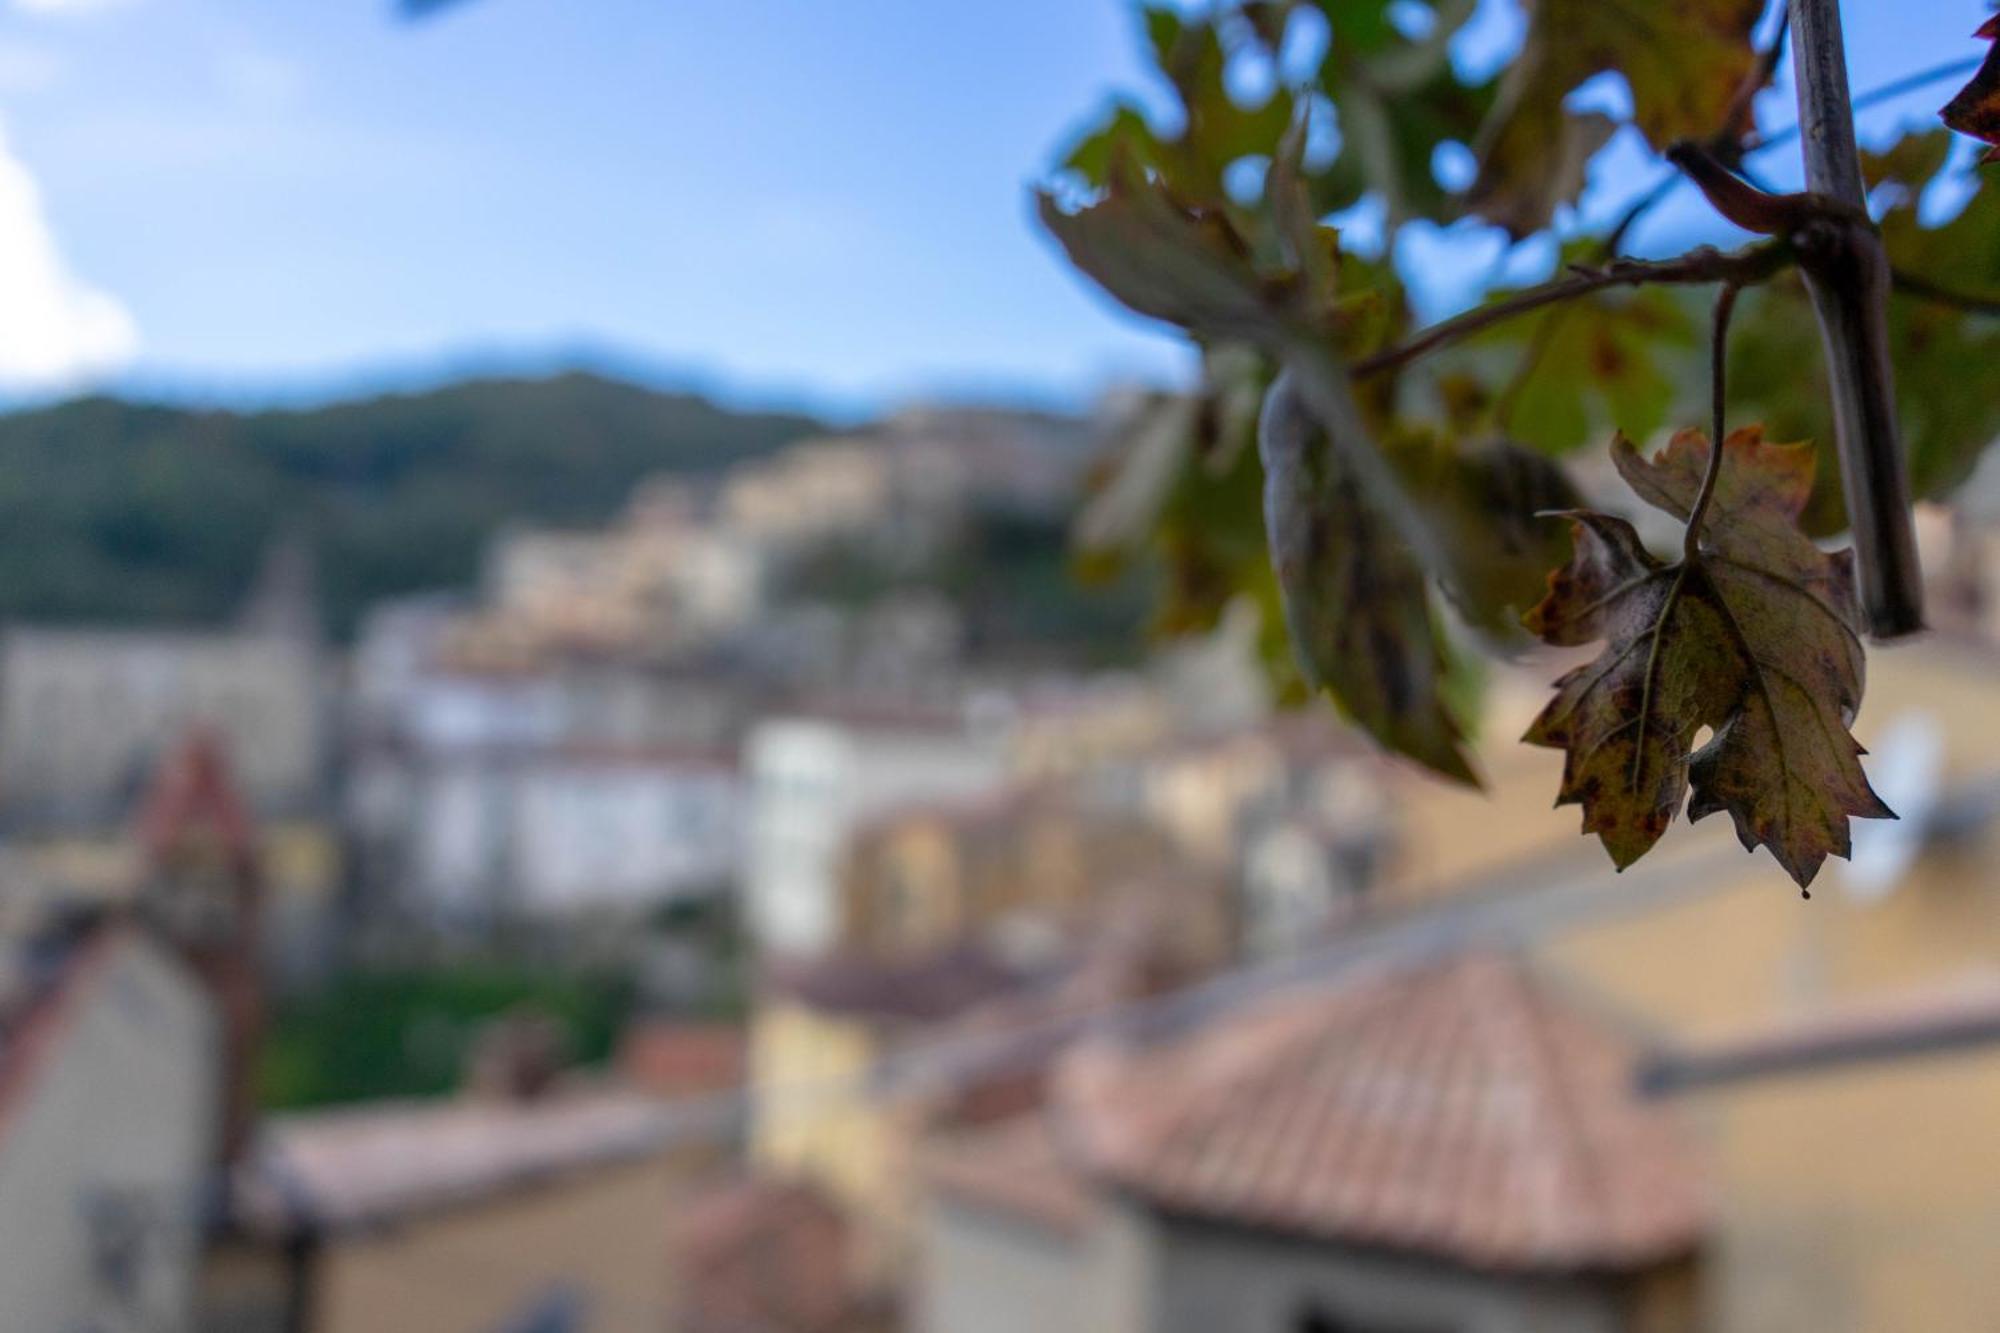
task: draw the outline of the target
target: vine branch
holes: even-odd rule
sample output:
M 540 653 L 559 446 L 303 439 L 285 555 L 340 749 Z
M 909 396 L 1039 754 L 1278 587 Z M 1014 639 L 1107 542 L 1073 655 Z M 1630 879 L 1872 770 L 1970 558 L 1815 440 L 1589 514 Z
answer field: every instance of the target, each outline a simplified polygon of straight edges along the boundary
M 1779 21 L 1770 41 L 1738 88 L 1714 141 L 1717 151 L 1730 153 L 1738 157 L 1747 150 L 1744 145 L 1754 129 L 1752 105 L 1757 94 L 1772 81 L 1787 45 L 1791 15 L 1788 7 L 1780 12 Z
M 1867 219 L 1837 0 L 1790 0 L 1792 45 L 1798 97 L 1800 133 L 1808 190 L 1851 213 L 1843 218 L 1826 211 L 1797 230 L 1793 237 L 1821 333 L 1834 411 L 1835 433 L 1864 611 L 1877 638 L 1897 638 L 1922 629 L 1922 587 L 1911 518 L 1909 489 L 1898 432 L 1886 320 L 1889 269 L 1878 234 Z
M 1684 535 L 1683 559 L 1691 563 L 1698 555 L 1700 531 L 1716 490 L 1723 461 L 1726 408 L 1726 351 L 1728 330 L 1740 288 L 1736 283 L 1726 282 L 1718 294 L 1713 314 L 1710 364 L 1711 374 L 1711 421 L 1710 452 L 1699 491 L 1690 510 Z
M 1435 350 L 1454 344 L 1485 329 L 1539 309 L 1612 287 L 1654 285 L 1702 285 L 1719 282 L 1742 286 L 1763 282 L 1790 262 L 1790 246 L 1785 240 L 1773 240 L 1728 253 L 1704 246 L 1672 259 L 1650 261 L 1621 259 L 1599 268 L 1572 268 L 1566 275 L 1431 325 L 1407 342 L 1354 361 L 1351 374 L 1361 378 L 1401 367 Z

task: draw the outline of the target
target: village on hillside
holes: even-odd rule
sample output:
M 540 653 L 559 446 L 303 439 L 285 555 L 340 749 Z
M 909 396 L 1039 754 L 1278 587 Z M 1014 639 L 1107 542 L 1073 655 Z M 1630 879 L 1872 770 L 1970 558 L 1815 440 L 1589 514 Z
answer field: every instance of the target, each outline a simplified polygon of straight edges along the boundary
M 705 475 L 649 478 L 602 527 L 498 533 L 479 582 L 374 605 L 350 644 L 323 633 L 310 542 L 276 543 L 233 626 L 202 630 L 12 622 L 0 638 L 0 1306 L 23 1331 L 910 1333 L 1955 1328 L 1999 1233 L 1991 1110 L 2000 1103 L 2000 701 L 2000 528 L 1977 500 L 1921 516 L 1937 632 L 1875 656 L 1859 733 L 1899 822 L 1869 823 L 1807 901 L 1713 821 L 1683 829 L 1623 876 L 1551 801 L 1560 757 L 1516 744 L 1554 669 L 1540 657 L 1496 667 L 1484 684 L 1483 794 L 1445 785 L 1381 754 L 1324 704 L 1275 708 L 1240 623 L 1114 663 L 1016 622 L 939 573 L 975 530 L 1065 523 L 1103 423 L 933 408 Z

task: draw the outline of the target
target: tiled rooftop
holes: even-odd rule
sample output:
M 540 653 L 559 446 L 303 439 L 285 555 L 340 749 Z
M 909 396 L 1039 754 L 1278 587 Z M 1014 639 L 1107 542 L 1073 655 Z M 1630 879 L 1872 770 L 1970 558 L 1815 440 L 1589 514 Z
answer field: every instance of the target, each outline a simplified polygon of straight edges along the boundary
M 1168 1213 L 1341 1242 L 1426 1253 L 1476 1268 L 1532 1271 L 1627 1270 L 1676 1257 L 1696 1243 L 1703 1215 L 1692 1162 L 1671 1111 L 1636 1096 L 1628 1045 L 1510 959 L 1473 955 L 1325 987 L 1292 990 L 1211 1020 L 1189 1035 L 1138 1051 L 1099 1045 L 1076 1049 L 1062 1063 L 1040 1133 L 1017 1126 L 940 1156 L 936 1182 L 1029 1217 L 1062 1214 L 1050 1177 L 1115 1188 Z
M 864 1327 L 864 1305 L 849 1273 L 849 1235 L 845 1218 L 831 1200 L 809 1184 L 767 1178 L 727 1182 L 694 1199 L 676 1219 L 671 1246 L 683 1303 L 675 1327 L 694 1333 L 841 1333 Z

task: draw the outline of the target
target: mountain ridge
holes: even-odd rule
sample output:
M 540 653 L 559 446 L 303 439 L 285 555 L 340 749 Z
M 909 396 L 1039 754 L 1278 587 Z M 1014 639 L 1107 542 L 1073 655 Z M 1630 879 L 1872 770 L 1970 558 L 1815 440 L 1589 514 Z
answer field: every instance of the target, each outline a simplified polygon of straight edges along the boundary
M 472 582 L 487 538 L 507 521 L 586 525 L 610 518 L 639 479 L 654 472 L 712 473 L 833 428 L 806 412 L 726 409 L 698 392 L 665 390 L 579 368 L 543 376 L 486 376 L 310 406 L 235 410 L 95 394 L 0 414 L 0 621 L 220 624 L 235 610 L 272 542 L 303 534 L 315 551 L 328 630 L 345 637 L 366 603 L 399 593 Z

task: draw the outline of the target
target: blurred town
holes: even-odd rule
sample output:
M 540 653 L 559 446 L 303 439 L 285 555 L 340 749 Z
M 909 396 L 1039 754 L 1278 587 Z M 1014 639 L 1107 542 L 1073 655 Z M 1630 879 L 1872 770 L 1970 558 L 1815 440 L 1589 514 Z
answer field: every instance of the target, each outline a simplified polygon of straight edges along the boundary
M 1324 707 L 1273 709 L 1243 623 L 1147 649 L 1133 588 L 1074 589 L 1061 550 L 1089 469 L 1134 405 L 1111 399 L 1094 419 L 941 407 L 642 479 L 602 522 L 495 529 L 477 582 L 368 601 L 336 631 L 313 533 L 277 532 L 229 621 L 200 627 L 13 618 L 0 639 L 0 1327 L 25 1333 L 551 1333 L 589 1329 L 730 1333 L 1990 1329 L 2000 1225 L 2000 881 L 2000 619 L 2000 477 L 1979 477 L 1957 510 L 1923 514 L 1936 632 L 1874 655 L 1860 734 L 1899 823 L 1865 825 L 1807 902 L 1713 821 L 1678 830 L 1623 877 L 1550 801 L 1560 757 L 1515 744 L 1554 670 L 1545 659 L 1493 667 L 1485 681 L 1484 794 L 1445 786 L 1380 757 Z

